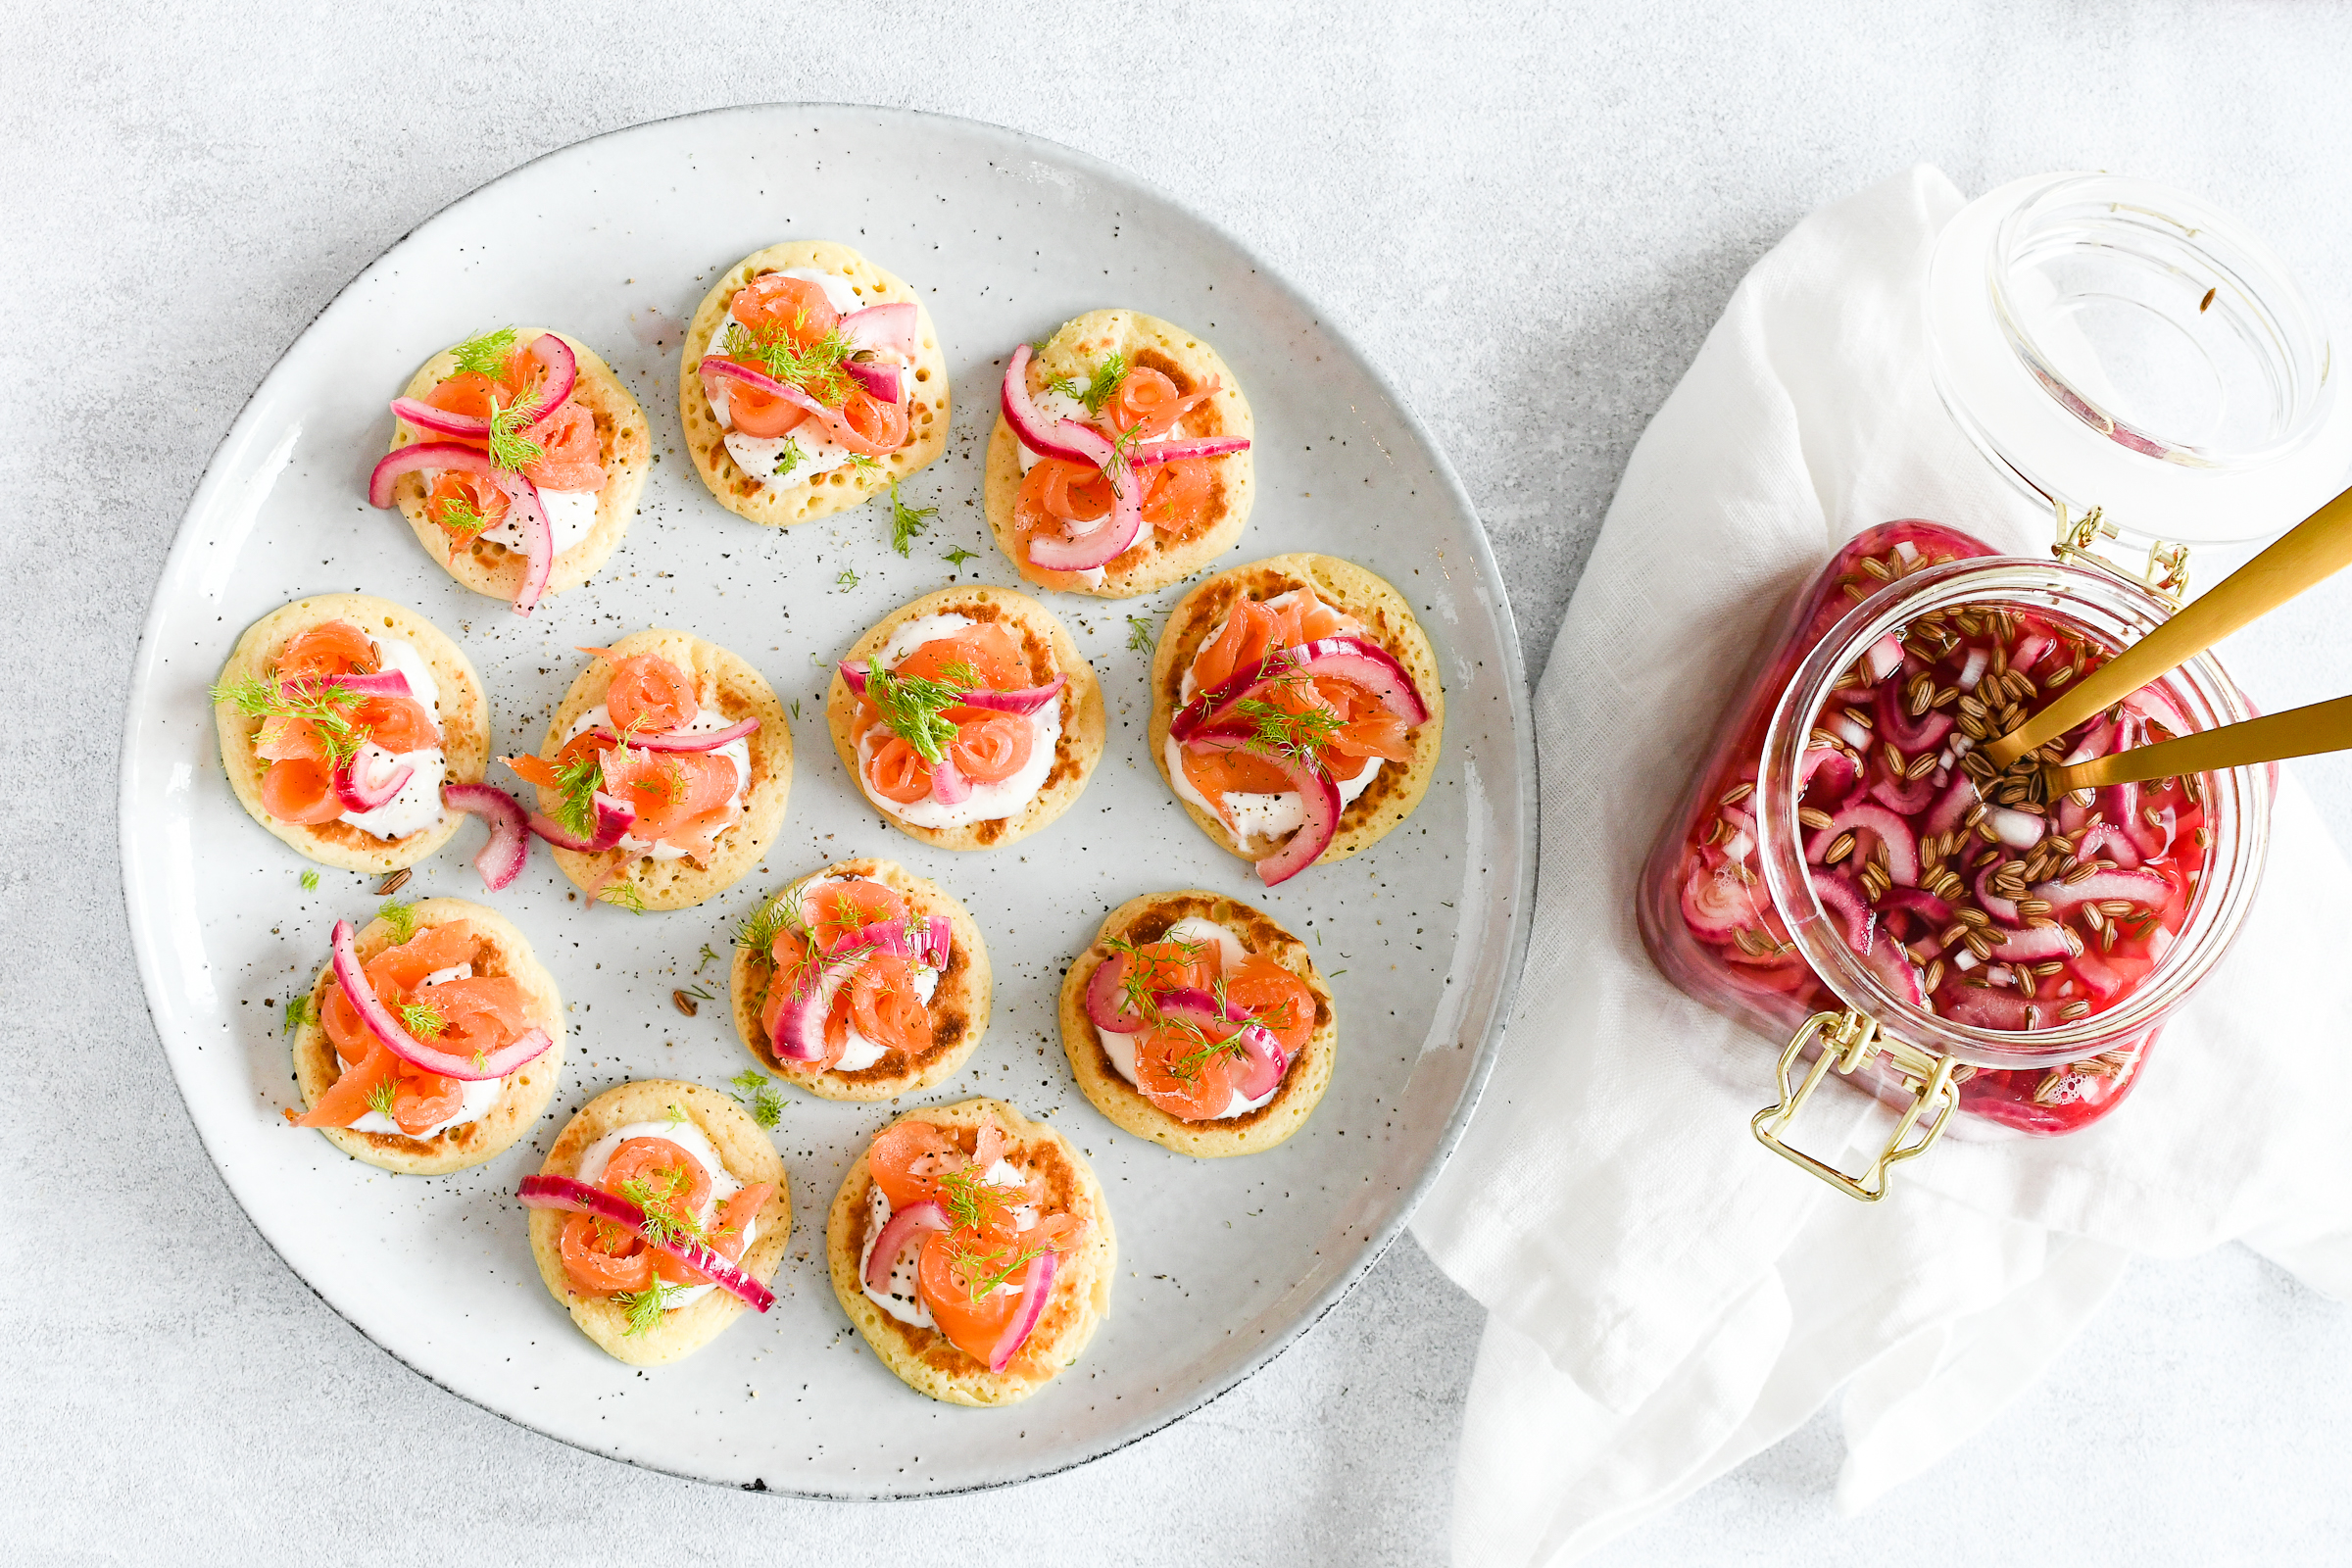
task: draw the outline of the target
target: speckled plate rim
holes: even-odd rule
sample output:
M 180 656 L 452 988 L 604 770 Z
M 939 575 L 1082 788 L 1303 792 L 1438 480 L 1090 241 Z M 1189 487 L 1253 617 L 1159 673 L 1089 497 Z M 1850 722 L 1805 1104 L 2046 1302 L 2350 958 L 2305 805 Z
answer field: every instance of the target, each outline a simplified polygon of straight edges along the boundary
M 233 465 L 223 460 L 259 435 L 259 411 L 287 357 L 338 299 L 395 254 L 412 235 L 460 204 L 496 188 L 538 165 L 589 145 L 683 121 L 811 113 L 872 116 L 1004 139 L 1025 156 L 1061 165 L 1175 214 L 1231 248 L 1312 320 L 1374 385 L 1422 447 L 1448 501 L 1459 511 L 1502 659 L 1518 788 L 1497 800 L 1501 847 L 1518 853 L 1501 953 L 1479 954 L 1477 966 L 1494 978 L 1462 1011 L 1462 1035 L 1475 1040 L 1473 1064 L 1429 1158 L 1391 1217 L 1363 1244 L 1356 1258 L 1286 1327 L 1218 1381 L 1149 1414 L 1090 1454 L 1014 1478 L 893 1494 L 905 1498 L 953 1495 L 1015 1486 L 1079 1467 L 1150 1437 L 1219 1398 L 1261 1370 L 1338 1305 L 1400 1235 L 1452 1153 L 1483 1095 L 1523 968 L 1541 845 L 1536 829 L 1538 777 L 1530 702 L 1516 619 L 1482 521 L 1443 450 L 1383 368 L 1281 271 L 1217 223 L 1121 168 L 1046 138 L 982 121 L 888 106 L 777 102 L 694 111 L 618 127 L 551 149 L 452 199 L 397 238 L 324 302 L 273 361 L 207 463 L 158 577 L 132 660 L 118 785 L 119 834 L 125 910 L 149 1017 L 160 1046 L 163 1027 L 154 1000 L 165 979 L 158 949 L 141 918 L 160 898 L 152 874 L 133 854 L 132 756 L 139 743 L 139 720 L 157 683 L 164 607 L 211 545 L 194 537 L 188 525 L 217 503 Z M 466 1393 L 381 1344 L 295 1268 L 222 1177 L 228 1195 L 290 1272 L 361 1336 L 438 1388 L 511 1423 L 590 1453 L 680 1479 L 735 1487 L 708 1476 L 585 1446 Z M 798 1490 L 757 1482 L 736 1489 L 821 1500 L 875 1501 L 867 1494 Z M 220 1158 L 191 1111 L 196 1134 L 219 1175 Z M 178 1058 L 165 1053 L 185 1103 Z

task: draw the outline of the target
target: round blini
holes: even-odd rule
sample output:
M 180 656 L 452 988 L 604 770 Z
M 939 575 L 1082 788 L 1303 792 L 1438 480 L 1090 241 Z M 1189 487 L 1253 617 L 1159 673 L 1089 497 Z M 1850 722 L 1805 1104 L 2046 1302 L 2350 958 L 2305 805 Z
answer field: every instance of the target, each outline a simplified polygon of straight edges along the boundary
M 651 464 L 650 426 L 644 412 L 605 361 L 582 342 L 558 333 L 576 358 L 577 375 L 571 398 L 594 416 L 606 481 L 598 496 L 596 524 L 585 538 L 557 555 L 545 593 L 551 596 L 582 585 L 603 565 L 622 539 L 634 514 Z M 397 480 L 393 496 L 424 550 L 466 587 L 511 603 L 519 589 L 527 567 L 523 555 L 500 542 L 477 538 L 453 555 L 449 535 L 428 519 L 424 508 L 427 490 L 422 473 L 410 473 Z M 458 368 L 454 348 L 435 355 L 421 367 L 406 388 L 403 396 L 419 399 Z M 443 438 L 397 420 L 389 450 Z M 516 347 L 526 348 L 549 328 L 516 328 Z
M 439 1175 L 484 1163 L 518 1141 L 543 1113 L 558 1085 L 564 1050 L 564 1004 L 554 979 L 537 960 L 523 933 L 496 911 L 465 900 L 434 897 L 409 906 L 416 932 L 466 921 L 480 938 L 470 961 L 476 977 L 513 977 L 524 990 L 531 1019 L 554 1039 L 553 1047 L 507 1077 L 501 1095 L 486 1116 L 424 1139 L 346 1128 L 317 1128 L 330 1142 L 358 1160 L 401 1174 Z M 331 962 L 322 967 L 311 990 L 309 1014 L 296 1031 L 290 1048 L 295 1076 L 307 1109 L 315 1107 L 341 1075 L 341 1061 L 321 1023 L 327 991 L 335 983 Z M 356 934 L 356 950 L 363 964 L 397 943 L 392 924 L 379 916 Z
M 868 800 L 893 827 L 935 847 L 961 850 L 994 849 L 1020 840 L 1061 815 L 1083 791 L 1102 755 L 1107 730 L 1099 679 L 1062 623 L 1036 601 L 1016 591 L 982 584 L 942 589 L 900 608 L 863 636 L 845 655 L 846 662 L 868 662 L 881 654 L 901 626 L 923 616 L 951 613 L 1001 624 L 1022 649 L 1037 684 L 1048 684 L 1057 672 L 1068 677 L 1059 697 L 1061 729 L 1053 765 L 1036 795 L 1015 815 L 941 829 L 920 827 L 901 819 L 867 791 L 854 728 L 858 703 L 837 667 L 828 691 L 827 716 L 832 738 L 844 765 Z
M 768 901 L 768 906 L 821 878 L 865 878 L 887 885 L 906 901 L 910 916 L 946 916 L 952 927 L 950 957 L 928 1005 L 933 1027 L 932 1046 L 910 1058 L 892 1053 L 870 1066 L 851 1073 L 776 1056 L 761 1021 L 775 968 L 768 949 L 735 946 L 730 974 L 731 1008 L 739 1036 L 760 1065 L 824 1099 L 848 1102 L 879 1102 L 932 1086 L 955 1074 L 985 1034 L 992 1001 L 993 976 L 980 930 L 963 906 L 933 883 L 889 860 L 860 858 L 840 861 L 790 885 Z
M 790 1241 L 792 1214 L 788 1174 L 766 1132 L 729 1096 L 691 1083 L 646 1079 L 617 1086 L 588 1102 L 559 1135 L 540 1170 L 542 1174 L 576 1177 L 585 1152 L 610 1132 L 635 1123 L 666 1121 L 674 1111 L 685 1114 L 707 1138 L 730 1176 L 742 1184 L 771 1183 L 774 1191 L 758 1214 L 752 1239 L 737 1266 L 762 1284 L 771 1281 Z M 658 1328 L 630 1335 L 628 1313 L 606 1295 L 582 1295 L 572 1288 L 562 1261 L 560 1241 L 569 1210 L 533 1208 L 527 1211 L 530 1247 L 545 1286 L 584 1334 L 618 1360 L 638 1367 L 664 1364 L 692 1355 L 751 1307 L 725 1289 L 713 1288 L 692 1302 L 664 1312 Z
M 222 688 L 270 673 L 285 647 L 301 632 L 332 620 L 347 620 L 371 636 L 387 635 L 410 643 L 428 665 L 439 691 L 434 715 L 442 732 L 446 783 L 474 783 L 483 780 L 489 752 L 488 709 L 481 679 L 465 652 L 422 616 L 390 601 L 360 594 L 327 594 L 298 600 L 260 619 L 243 634 L 219 677 Z M 265 720 L 244 714 L 230 703 L 219 703 L 216 715 L 222 760 L 230 783 L 241 804 L 258 823 L 311 859 L 335 868 L 377 874 L 416 864 L 445 844 L 466 820 L 466 813 L 445 809 L 437 822 L 402 838 L 387 840 L 339 820 L 316 824 L 289 823 L 270 816 L 261 804 L 261 780 L 268 764 L 254 751 Z
M 1048 1306 L 1013 1362 L 997 1374 L 935 1329 L 905 1324 L 881 1310 L 862 1291 L 858 1272 L 869 1221 L 871 1179 L 864 1152 L 854 1162 L 833 1201 L 827 1228 L 827 1256 L 838 1300 L 883 1364 L 913 1389 L 945 1402 L 975 1406 L 1010 1404 L 1033 1395 L 1078 1358 L 1108 1311 L 1117 1255 L 1115 1232 L 1102 1188 L 1086 1161 L 1061 1134 L 999 1100 L 978 1098 L 951 1105 L 916 1109 L 896 1120 L 924 1119 L 943 1129 L 970 1153 L 982 1121 L 993 1119 L 1007 1138 L 1004 1158 L 1023 1174 L 1043 1177 L 1049 1204 L 1086 1219 L 1087 1230 L 1079 1246 L 1058 1264 Z
M 1368 636 L 1393 656 L 1411 676 L 1430 713 L 1426 721 L 1408 732 L 1414 748 L 1408 762 L 1386 761 L 1364 792 L 1344 808 L 1335 839 L 1315 863 L 1327 863 L 1352 856 L 1387 835 L 1411 813 L 1425 794 L 1438 763 L 1444 724 L 1444 695 L 1433 649 L 1402 596 L 1385 580 L 1353 564 L 1324 555 L 1295 553 L 1230 568 L 1199 583 L 1173 610 L 1156 647 L 1152 671 L 1153 704 L 1149 732 L 1153 760 L 1181 806 L 1220 848 L 1254 862 L 1273 851 L 1276 840 L 1239 840 L 1219 816 L 1199 807 L 1176 791 L 1168 754 L 1169 721 L 1181 703 L 1183 678 L 1201 647 L 1222 627 L 1235 602 L 1243 597 L 1261 602 L 1301 587 L 1312 587 L 1320 601 L 1362 621 Z
M 792 241 L 755 252 L 722 274 L 705 297 L 685 331 L 678 400 L 688 447 L 704 482 L 722 506 L 747 519 L 769 527 L 783 527 L 852 509 L 937 459 L 945 450 L 950 422 L 950 386 L 946 362 L 927 309 L 910 285 L 873 265 L 852 247 L 829 241 Z M 842 466 L 794 484 L 772 485 L 744 471 L 724 446 L 725 428 L 719 424 L 697 368 L 725 320 L 734 294 L 759 276 L 797 268 L 840 274 L 866 305 L 912 301 L 917 309 L 917 342 L 906 444 L 869 467 Z
M 597 659 L 573 681 L 551 722 L 541 754 L 552 758 L 565 741 L 576 718 L 605 702 L 615 661 L 638 655 L 662 657 L 694 676 L 699 705 L 734 722 L 753 716 L 760 725 L 747 740 L 753 773 L 744 797 L 744 816 L 718 838 L 710 863 L 699 866 L 688 858 L 659 859 L 649 854 L 617 850 L 591 854 L 550 847 L 557 863 L 577 886 L 603 900 L 648 910 L 677 909 L 697 905 L 740 881 L 764 854 L 783 821 L 792 773 L 793 748 L 787 711 L 763 677 L 747 662 L 723 648 L 682 631 L 656 628 L 630 635 L 610 646 L 611 660 Z M 551 810 L 559 798 L 556 790 L 539 788 L 540 810 Z
M 1071 964 L 1060 996 L 1059 1018 L 1062 1043 L 1078 1085 L 1097 1108 L 1118 1127 L 1179 1152 L 1206 1159 L 1257 1152 L 1280 1144 L 1304 1124 L 1328 1088 L 1335 1068 L 1337 1032 L 1333 999 L 1306 947 L 1261 910 L 1216 893 L 1194 890 L 1138 897 L 1110 912 L 1093 944 Z M 1233 931 L 1247 953 L 1267 956 L 1298 976 L 1315 1000 L 1315 1019 L 1309 1040 L 1290 1064 L 1272 1100 L 1243 1116 L 1190 1123 L 1158 1107 L 1116 1071 L 1085 1007 L 1086 990 L 1116 940 L 1136 945 L 1158 941 L 1174 923 L 1189 916 L 1206 919 Z
M 1149 525 L 1135 545 L 1104 566 L 1101 585 L 1089 584 L 1083 574 L 1049 571 L 1023 560 L 1015 526 L 1015 501 L 1024 479 L 1017 437 L 1000 412 L 985 458 L 985 513 L 999 546 L 1026 579 L 1041 586 L 1111 599 L 1138 596 L 1179 582 L 1200 570 L 1239 543 L 1250 514 L 1253 489 L 1253 452 L 1247 450 L 1210 461 L 1211 491 L 1200 521 L 1177 536 Z M 1033 360 L 1028 377 L 1033 393 L 1065 376 L 1084 386 L 1110 354 L 1123 354 L 1130 366 L 1160 371 L 1184 394 L 1214 383 L 1219 390 L 1180 420 L 1177 433 L 1190 438 L 1253 435 L 1253 416 L 1229 368 L 1213 348 L 1185 330 L 1159 318 L 1127 310 L 1098 310 L 1065 322 Z

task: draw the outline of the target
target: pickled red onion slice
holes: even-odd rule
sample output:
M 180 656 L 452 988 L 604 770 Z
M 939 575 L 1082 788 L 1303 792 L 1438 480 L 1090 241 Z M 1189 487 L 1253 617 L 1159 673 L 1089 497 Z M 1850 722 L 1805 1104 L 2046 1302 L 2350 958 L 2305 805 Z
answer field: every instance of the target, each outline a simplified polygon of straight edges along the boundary
M 1056 1272 L 1056 1253 L 1047 1249 L 1032 1260 L 1026 1274 L 1020 1303 L 1014 1315 L 1007 1323 L 992 1352 L 989 1365 L 992 1373 L 1000 1373 L 1008 1366 L 1041 1318 Z
M 528 351 L 546 367 L 547 375 L 534 397 L 541 417 L 560 407 L 573 390 L 577 373 L 576 356 L 561 338 L 552 332 L 542 332 L 531 344 Z M 454 414 L 417 399 L 405 397 L 393 400 L 391 407 L 397 416 L 416 428 L 457 437 L 486 440 L 492 427 L 487 417 Z
M 332 965 L 335 977 L 372 1035 L 394 1054 L 426 1071 L 466 1081 L 484 1081 L 505 1077 L 552 1048 L 554 1041 L 545 1030 L 532 1027 L 504 1048 L 476 1058 L 446 1053 L 416 1040 L 375 994 L 357 956 L 355 931 L 349 920 L 338 920 L 332 931 Z
M 1258 667 L 1187 704 L 1170 721 L 1170 736 L 1182 742 L 1206 727 L 1230 721 L 1239 704 L 1267 686 L 1301 678 L 1334 677 L 1361 687 L 1409 726 L 1426 722 L 1429 710 L 1409 672 L 1389 651 L 1358 637 L 1335 637 L 1316 640 L 1284 652 L 1279 669 L 1270 658 Z
M 1710 943 L 1733 943 L 1740 928 L 1763 925 L 1766 906 L 1756 887 L 1743 881 L 1730 863 L 1709 867 L 1695 858 L 1681 894 L 1683 915 L 1694 933 Z
M 849 360 L 842 363 L 842 369 L 860 385 L 868 395 L 882 402 L 895 404 L 904 400 L 905 388 L 898 366 L 875 361 Z
M 934 969 L 945 969 L 952 951 L 952 925 L 946 916 L 932 916 L 919 921 L 875 922 L 840 938 L 825 948 L 827 954 L 862 957 L 878 953 L 917 962 Z
M 2072 958 L 2077 956 L 2081 944 L 2061 926 L 2054 925 L 2010 932 L 1992 950 L 1992 957 L 1998 961 L 2014 963 Z
M 1253 863 L 1263 885 L 1273 886 L 1289 879 L 1319 858 L 1335 839 L 1344 806 L 1337 784 L 1325 768 L 1303 760 L 1273 756 L 1263 759 L 1286 775 L 1289 786 L 1299 794 L 1305 813 L 1303 822 L 1278 850 Z M 1208 730 L 1197 733 L 1183 743 L 1192 751 L 1209 753 L 1238 749 L 1243 743 L 1243 736 Z
M 694 1270 L 759 1311 L 765 1312 L 774 1300 L 772 1292 L 714 1250 L 703 1243 L 672 1235 L 665 1226 L 658 1235 L 647 1232 L 645 1211 L 621 1198 L 574 1178 L 546 1174 L 531 1174 L 521 1179 L 515 1195 L 526 1206 L 581 1212 L 628 1229 L 654 1250 Z
M 1850 879 L 1836 873 L 1816 871 L 1811 874 L 1811 884 L 1826 912 L 1840 924 L 1841 936 L 1847 947 L 1857 954 L 1867 953 L 1873 945 L 1876 925 L 1875 913 Z
M 955 762 L 952 748 L 943 748 L 939 761 L 930 765 L 931 797 L 941 805 L 955 806 L 970 798 L 973 787 L 972 782 L 961 773 Z
M 1247 450 L 1251 446 L 1250 439 L 1242 437 L 1205 437 L 1159 441 L 1144 441 L 1137 444 L 1129 460 L 1134 466 L 1141 468 L 1172 462 L 1220 457 Z
M 895 352 L 910 364 L 917 351 L 917 307 L 911 302 L 895 302 L 867 307 L 840 318 L 839 329 L 860 351 Z M 906 394 L 898 365 L 860 357 L 845 361 L 843 368 L 872 396 L 886 403 L 900 403 Z
M 332 689 L 339 689 L 357 696 L 384 696 L 408 698 L 412 693 L 407 677 L 399 670 L 386 670 L 368 674 L 350 673 L 322 677 L 279 678 L 278 689 L 281 695 L 314 694 Z
M 333 770 L 333 785 L 339 801 L 349 812 L 366 812 L 378 808 L 395 799 L 414 774 L 414 764 L 377 748 L 372 759 L 367 750 Z
M 1808 749 L 1799 767 L 1798 792 L 1800 800 L 1819 808 L 1834 810 L 1847 803 L 1856 792 L 1862 772 L 1851 756 L 1835 747 L 1824 745 Z M 1813 788 L 1817 780 L 1822 784 L 1821 794 L 1816 795 Z
M 1099 1028 L 1120 1033 L 1135 1033 L 1145 1029 L 1147 1021 L 1141 1012 L 1128 1006 L 1126 989 L 1121 980 L 1124 965 L 1113 956 L 1099 964 L 1091 978 L 1084 999 L 1084 1006 L 1090 1020 Z
M 498 892 L 513 882 L 527 862 L 530 837 L 526 813 L 513 795 L 485 783 L 444 785 L 441 796 L 446 807 L 481 817 L 489 831 L 486 842 L 473 861 L 489 890 Z
M 1904 819 L 1883 806 L 1866 802 L 1847 806 L 1833 815 L 1830 826 L 1816 830 L 1806 843 L 1806 858 L 1820 864 L 1831 843 L 1847 831 L 1870 835 L 1886 848 L 1888 879 L 1897 886 L 1917 886 L 1920 865 L 1917 839 Z
M 892 302 L 867 307 L 841 318 L 838 329 L 860 350 L 896 351 L 911 361 L 917 351 L 918 307 L 912 302 Z
M 1026 372 L 1033 357 L 1032 347 L 1024 342 L 1013 352 L 1002 384 L 1001 405 L 1005 419 L 1020 443 L 1043 456 L 1102 468 L 1114 455 L 1109 442 L 1099 432 L 1075 420 L 1048 416 L 1037 406 L 1027 387 Z
M 530 613 L 551 580 L 555 552 L 552 527 L 533 484 L 519 473 L 497 466 L 486 452 L 457 441 L 418 442 L 393 451 L 375 465 L 369 479 L 368 498 L 372 507 L 392 508 L 396 482 L 410 472 L 460 471 L 488 476 L 510 502 L 507 517 L 523 535 L 525 570 L 512 606 L 518 614 Z
M 543 813 L 534 811 L 529 814 L 526 824 L 532 833 L 556 847 L 580 853 L 601 853 L 616 846 L 634 824 L 637 814 L 633 808 L 616 797 L 598 790 L 592 797 L 596 825 L 594 834 L 586 839 L 572 833 Z
M 932 1232 L 945 1232 L 952 1228 L 943 1206 L 935 1200 L 925 1200 L 895 1210 L 877 1237 L 868 1258 L 863 1277 L 867 1286 L 874 1290 L 888 1292 L 893 1268 L 911 1241 Z
M 2173 896 L 2173 885 L 2163 877 L 2145 870 L 2104 870 L 2073 885 L 2059 880 L 2036 885 L 2034 895 L 2051 904 L 2050 917 L 2063 921 L 2093 901 L 2123 900 L 2153 910 L 2163 908 Z
M 960 689 L 956 693 L 957 705 L 1024 715 L 1035 712 L 1059 693 L 1068 681 L 1066 676 L 1056 675 L 1053 681 L 1041 686 L 1004 691 L 997 691 L 984 688 Z M 838 666 L 845 683 L 854 695 L 863 697 L 867 689 L 869 666 L 850 662 L 844 662 Z
M 821 1061 L 826 1054 L 825 1024 L 837 993 L 862 966 L 867 956 L 861 953 L 827 960 L 812 982 L 808 971 L 802 971 L 779 1013 L 771 1038 L 772 1049 L 779 1060 Z
M 1878 686 L 1875 704 L 1876 732 L 1879 738 L 1890 742 L 1907 755 L 1913 755 L 1938 747 L 1954 729 L 1956 721 L 1949 710 L 1932 709 L 1915 719 L 1909 712 L 1901 681 L 1885 681 Z
M 523 535 L 525 570 L 512 607 L 517 614 L 529 615 L 550 582 L 556 553 L 552 525 L 539 500 L 536 488 L 520 474 L 499 469 L 496 483 L 511 501 L 508 518 Z
M 720 729 L 706 731 L 673 731 L 664 734 L 633 737 L 628 744 L 637 749 L 662 753 L 709 753 L 745 738 L 760 729 L 760 721 L 755 716 Z M 618 738 L 608 730 L 599 729 L 596 733 L 602 738 L 618 744 Z

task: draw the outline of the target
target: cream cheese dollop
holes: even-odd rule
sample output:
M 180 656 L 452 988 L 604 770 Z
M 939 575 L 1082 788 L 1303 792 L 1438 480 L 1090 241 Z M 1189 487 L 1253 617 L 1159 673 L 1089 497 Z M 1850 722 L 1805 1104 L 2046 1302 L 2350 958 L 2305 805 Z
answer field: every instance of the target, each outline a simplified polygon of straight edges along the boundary
M 400 792 L 382 806 L 367 811 L 345 811 L 337 819 L 386 841 L 402 838 L 436 824 L 444 813 L 440 790 L 446 774 L 445 751 L 436 747 L 397 755 L 370 744 L 363 747 L 353 765 L 371 766 L 390 758 L 410 764 L 415 770 Z M 372 637 L 380 670 L 400 672 L 408 681 L 411 697 L 440 723 L 438 686 L 424 658 L 407 640 L 386 636 Z

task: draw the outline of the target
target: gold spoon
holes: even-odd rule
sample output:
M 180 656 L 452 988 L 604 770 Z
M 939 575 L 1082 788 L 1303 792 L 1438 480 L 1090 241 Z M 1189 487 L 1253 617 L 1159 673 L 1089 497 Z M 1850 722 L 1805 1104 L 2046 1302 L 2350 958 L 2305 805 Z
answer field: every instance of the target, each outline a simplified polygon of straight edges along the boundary
M 2222 582 L 2079 682 L 2009 733 L 1981 748 L 1995 767 L 2006 771 L 2018 760 L 2169 672 L 2229 635 L 2352 564 L 2352 491 L 2347 489 Z M 2049 799 L 2068 789 L 2277 760 L 2352 746 L 2352 731 L 2337 713 L 2346 698 L 2098 759 L 2070 768 L 2048 768 Z M 2176 758 L 2141 772 L 2131 759 Z M 2193 761 L 2182 748 L 2208 742 L 2216 745 Z
M 2047 799 L 2056 801 L 2064 792 L 2125 782 L 2143 781 L 2249 765 L 2337 750 L 2352 749 L 2352 695 L 2157 743 L 2129 749 L 2069 765 L 2049 764 L 2043 770 Z

